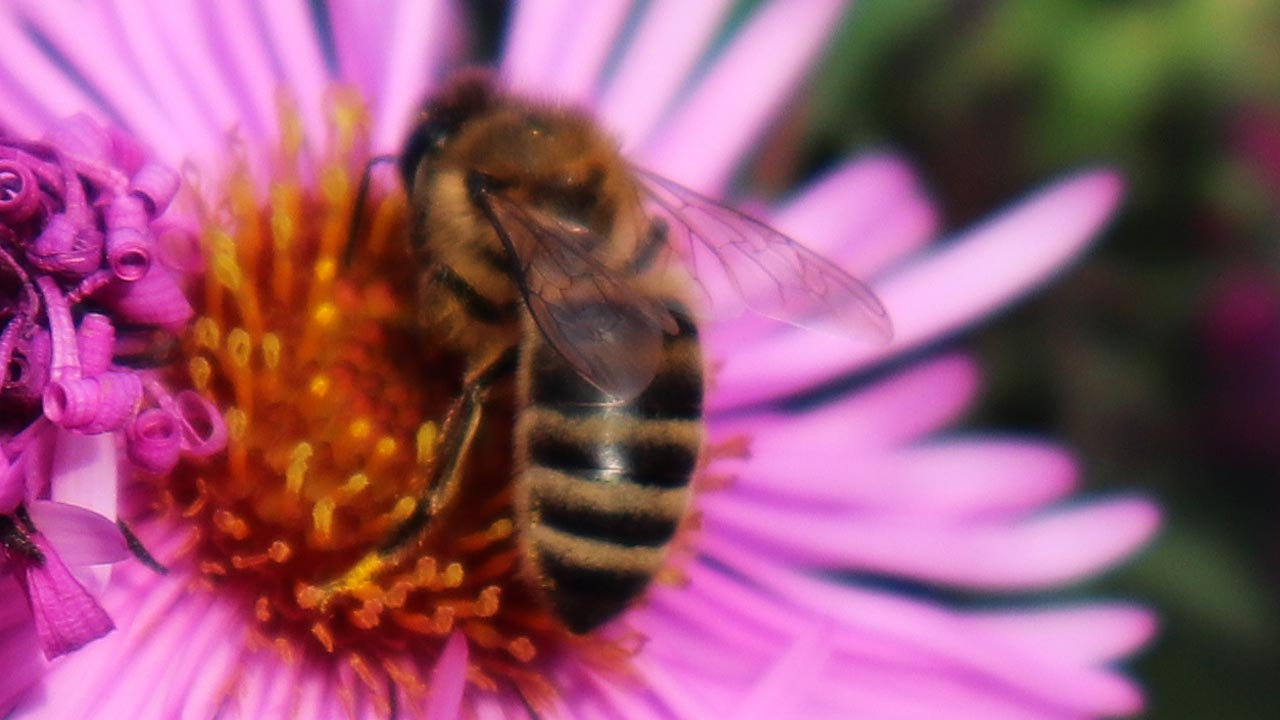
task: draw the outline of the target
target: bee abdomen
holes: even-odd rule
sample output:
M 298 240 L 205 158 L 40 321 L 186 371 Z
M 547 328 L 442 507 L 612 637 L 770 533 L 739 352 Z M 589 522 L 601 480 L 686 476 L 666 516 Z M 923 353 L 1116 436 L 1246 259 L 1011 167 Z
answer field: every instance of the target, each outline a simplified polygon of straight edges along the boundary
M 701 350 L 695 325 L 682 313 L 673 313 L 679 328 L 679 334 L 665 338 L 663 360 L 650 384 L 636 397 L 624 404 L 618 404 L 609 396 L 585 380 L 550 347 L 541 341 L 537 343 L 536 354 L 530 365 L 530 404 L 554 408 L 561 413 L 578 416 L 596 414 L 605 407 L 624 415 L 647 419 L 700 420 L 702 416 L 703 384 Z
M 549 606 L 569 629 L 580 634 L 607 622 L 643 593 L 658 570 L 687 510 L 690 481 L 697 466 L 703 435 L 701 354 L 696 328 L 682 312 L 673 311 L 681 332 L 665 338 L 663 357 L 652 383 L 637 397 L 621 404 L 586 381 L 535 333 L 527 335 L 521 351 L 527 354 L 524 372 L 528 403 L 521 415 L 518 431 L 524 466 L 516 497 L 524 521 L 526 561 Z
M 576 633 L 585 633 L 610 620 L 644 591 L 662 565 L 664 554 L 659 548 L 627 548 L 571 536 L 544 526 L 532 529 L 531 543 L 536 549 L 536 563 L 549 604 L 568 629 Z

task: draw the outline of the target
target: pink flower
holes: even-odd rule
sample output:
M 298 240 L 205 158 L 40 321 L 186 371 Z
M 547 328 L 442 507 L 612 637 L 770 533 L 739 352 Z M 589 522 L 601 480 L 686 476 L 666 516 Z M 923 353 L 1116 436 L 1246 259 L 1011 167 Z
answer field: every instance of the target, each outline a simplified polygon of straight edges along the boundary
M 170 170 L 146 162 L 141 149 L 82 114 L 55 124 L 41 141 L 0 138 L 0 287 L 6 288 L 0 300 L 0 369 L 0 563 L 0 597 L 16 609 L 6 620 L 11 625 L 33 623 L 43 656 L 53 658 L 79 648 L 114 629 L 93 593 L 106 579 L 111 564 L 127 558 L 126 539 L 114 521 L 116 508 L 115 433 L 123 436 L 132 456 L 143 445 L 136 420 L 143 403 L 164 405 L 166 396 L 149 373 L 123 365 L 130 346 L 153 334 L 181 328 L 192 312 L 164 261 L 157 239 L 167 226 L 155 222 L 176 192 L 177 176 Z M 22 661 L 22 632 L 6 655 Z M 166 413 L 160 406 L 144 412 Z M 30 613 L 16 612 L 24 604 Z
M 717 361 L 707 419 L 714 446 L 750 437 L 749 458 L 723 456 L 710 470 L 735 479 L 701 494 L 682 582 L 662 586 L 602 634 L 574 642 L 548 631 L 537 648 L 499 633 L 483 621 L 508 597 L 459 602 L 433 617 L 400 618 L 413 642 L 376 644 L 317 620 L 310 637 L 285 634 L 281 597 L 306 610 L 309 587 L 241 591 L 245 568 L 292 566 L 301 552 L 333 541 L 334 497 L 379 489 L 354 477 L 309 508 L 310 545 L 282 543 L 215 562 L 194 545 L 252 541 L 262 518 L 206 506 L 224 500 L 216 484 L 240 479 L 236 449 L 256 440 L 245 403 L 279 398 L 269 388 L 229 408 L 227 478 L 201 477 L 200 492 L 159 513 L 139 511 L 138 533 L 172 571 L 160 577 L 132 562 L 118 567 L 101 598 L 120 630 L 38 671 L 2 643 L 0 657 L 15 672 L 0 680 L 0 712 L 16 703 L 16 717 L 378 716 L 396 705 L 430 717 L 525 717 L 527 701 L 552 717 L 1081 717 L 1138 713 L 1142 692 L 1114 665 L 1140 648 L 1154 632 L 1150 611 L 1126 602 L 1057 602 L 1038 595 L 1091 576 L 1127 558 L 1154 533 L 1159 511 L 1144 497 L 1124 497 L 1062 503 L 1079 481 L 1076 461 L 1054 443 L 998 434 L 942 434 L 977 394 L 978 370 L 965 354 L 918 358 L 912 352 L 974 323 L 1044 282 L 1081 252 L 1106 221 L 1122 194 L 1119 178 L 1104 169 L 1067 178 L 958 237 L 934 243 L 935 219 L 908 165 L 891 155 L 851 159 L 770 212 L 771 222 L 869 280 L 892 315 L 898 336 L 888 348 L 863 347 L 747 317 L 706 328 L 708 354 Z M 235 204 L 246 194 L 287 209 L 312 175 L 330 179 L 324 158 L 344 153 L 343 114 L 325 105 L 333 78 L 355 84 L 372 108 L 370 133 L 375 151 L 395 151 L 418 103 L 456 58 L 457 19 L 445 3 L 389 3 L 376 13 L 353 1 L 328 5 L 326 33 L 318 33 L 307 2 L 268 3 L 24 3 L 0 23 L 0 61 L 23 70 L 0 83 L 4 121 L 30 131 L 75 110 L 115 116 L 172 164 L 191 160 L 205 183 L 222 171 L 227 127 L 239 136 L 231 174 L 251 190 L 225 203 L 246 225 L 259 216 Z M 634 161 L 700 190 L 719 194 L 760 132 L 786 103 L 844 10 L 836 0 L 766 3 L 718 53 L 706 54 L 730 3 L 650 3 L 628 28 L 628 3 L 527 2 L 516 7 L 501 70 L 515 90 L 581 101 L 614 131 Z M 270 386 L 268 370 L 304 351 L 305 336 L 249 333 L 232 342 L 227 312 L 205 306 L 189 356 L 228 367 L 261 354 L 264 369 L 229 381 L 238 391 Z M 300 488 L 325 460 L 319 444 L 275 445 L 284 481 L 270 496 L 261 484 L 243 484 L 283 516 L 292 511 L 281 488 Z M 256 250 L 219 245 L 217 222 L 206 231 L 224 288 L 251 284 L 227 256 L 260 258 Z M 436 568 L 415 574 L 423 589 L 464 584 L 480 567 Z M 872 368 L 853 390 L 821 402 L 797 403 L 803 392 Z M 343 628 L 381 623 L 394 606 L 385 594 L 352 611 Z M 297 99 L 282 152 L 273 137 L 277 85 Z M 987 593 L 990 601 L 962 608 L 923 592 L 934 588 Z M 272 410 L 280 429 L 305 416 L 309 397 Z M 85 83 L 70 79 L 23 27 L 38 31 Z M 624 648 L 632 630 L 647 639 L 635 653 L 601 654 Z M 238 294 L 239 312 L 274 310 Z M 272 237 L 302 238 L 284 221 Z M 381 308 L 373 295 L 345 308 Z M 323 206 L 284 218 L 326 217 Z M 891 589 L 901 582 L 920 586 L 913 594 Z M 332 71 L 323 38 L 333 36 Z M 331 385 L 310 386 L 321 400 Z

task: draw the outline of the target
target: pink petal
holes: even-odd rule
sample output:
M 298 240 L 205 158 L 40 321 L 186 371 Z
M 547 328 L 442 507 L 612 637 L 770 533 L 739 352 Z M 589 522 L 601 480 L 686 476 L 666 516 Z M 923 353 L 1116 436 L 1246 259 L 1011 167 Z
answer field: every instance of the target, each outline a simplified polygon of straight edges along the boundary
M 889 156 L 871 156 L 845 164 L 800 191 L 776 213 L 759 217 L 864 280 L 925 245 L 936 230 L 937 220 L 932 206 L 921 190 L 914 174 L 905 162 Z M 720 347 L 741 348 L 768 341 L 766 337 L 783 332 L 789 326 L 749 312 L 739 316 L 707 324 L 703 332 L 709 344 Z
M 88 26 L 100 28 L 108 27 L 99 6 L 58 0 L 42 0 L 38 2 L 23 2 L 23 15 L 42 32 L 78 73 L 110 104 L 113 109 L 139 137 L 144 137 L 166 162 L 176 165 L 184 158 L 185 143 L 169 117 L 130 70 L 127 61 L 119 55 L 119 47 L 109 33 L 82 33 L 79 29 Z
M 0 451 L 0 514 L 10 514 L 22 501 L 25 496 L 26 490 L 25 475 L 8 460 L 1 448 Z
M 930 675 L 948 667 L 967 675 L 969 687 L 984 687 L 972 684 L 974 675 L 989 677 L 1008 688 L 993 687 L 993 693 L 1004 694 L 1011 688 L 1030 695 L 1029 702 L 1047 703 L 1091 715 L 1128 714 L 1141 708 L 1141 693 L 1126 679 L 1104 670 L 1067 664 L 1048 647 L 1031 654 L 1003 645 L 998 638 L 974 632 L 975 628 L 950 613 L 892 593 L 868 591 L 855 586 L 819 580 L 768 561 L 728 541 L 708 535 L 703 547 L 714 559 L 756 583 L 786 605 L 769 610 L 754 592 L 702 564 L 688 569 L 694 583 L 689 588 L 701 592 L 702 605 L 714 600 L 721 613 L 747 613 L 759 622 L 782 622 L 782 617 L 797 618 L 807 614 L 832 620 L 839 632 L 832 640 L 842 653 L 888 653 L 868 665 L 872 668 L 903 666 L 930 670 Z M 692 612 L 701 604 L 687 600 L 680 606 Z M 705 609 L 710 613 L 718 612 L 714 605 Z
M 717 419 L 713 426 L 717 439 L 745 433 L 750 442 L 751 464 L 764 468 L 776 468 L 791 463 L 790 477 L 801 477 L 808 471 L 826 473 L 841 458 L 855 459 L 870 449 L 894 446 L 928 434 L 954 420 L 973 400 L 978 388 L 978 368 L 972 360 L 962 355 L 948 355 L 924 361 L 867 388 L 799 414 L 781 412 L 757 413 L 745 418 Z M 715 466 L 716 470 L 742 469 L 741 465 L 725 461 Z
M 743 720 L 758 718 L 763 719 L 795 716 L 797 707 L 815 684 L 820 681 L 820 672 L 828 659 L 829 649 L 824 639 L 824 633 L 829 629 L 820 624 L 813 626 L 792 641 L 791 645 L 758 682 L 754 684 L 740 701 L 734 717 Z
M 224 144 L 223 129 L 211 123 L 211 116 L 201 108 L 196 98 L 198 87 L 179 74 L 177 66 L 172 62 L 166 43 L 166 34 L 162 32 L 155 11 L 139 2 L 124 2 L 111 5 L 116 21 L 115 34 L 120 48 L 133 54 L 135 62 L 129 70 L 134 71 L 148 84 L 155 97 L 162 99 L 162 104 L 176 126 L 182 128 L 182 138 L 185 148 L 193 155 L 209 157 Z M 116 72 L 124 72 L 126 68 L 120 67 Z
M 387 66 L 382 62 L 382 47 L 394 33 L 396 26 L 394 19 L 406 4 L 423 5 L 395 0 L 332 0 L 328 3 L 329 25 L 333 35 L 340 80 L 356 86 L 363 97 L 373 100 L 380 97 L 382 84 L 387 78 Z
M 700 191 L 719 191 L 747 150 L 792 94 L 835 28 L 847 4 L 840 0 L 775 0 L 755 14 L 677 110 L 653 141 L 648 142 L 636 157 L 642 165 Z
M 400 2 L 394 8 L 390 33 L 379 40 L 379 53 L 369 53 L 362 60 L 367 63 L 380 58 L 388 70 L 381 81 L 385 86 L 373 108 L 374 127 L 372 140 L 375 151 L 399 151 L 417 111 L 426 97 L 431 83 L 440 77 L 443 60 L 450 59 L 444 52 L 457 49 L 450 46 L 450 36 L 456 34 L 457 26 L 445 3 Z M 361 14 L 368 14 L 367 7 Z
M 329 134 L 324 102 L 330 82 L 310 11 L 307 6 L 307 0 L 273 0 L 266 3 L 255 3 L 273 55 L 279 63 L 282 74 L 280 82 L 292 101 L 297 103 L 308 143 L 316 154 L 326 148 Z
M 53 658 L 80 648 L 114 629 L 112 620 L 98 603 L 70 573 L 52 546 L 41 535 L 35 534 L 32 539 L 44 555 L 43 564 L 31 564 L 26 571 L 26 586 L 40 643 L 46 657 Z
M 110 434 L 88 435 L 59 429 L 56 436 L 53 455 L 51 499 L 91 510 L 113 522 L 117 515 L 118 478 L 116 437 Z
M 151 0 L 145 4 L 160 28 L 159 35 L 165 45 L 169 62 L 179 69 L 181 75 L 190 79 L 188 84 L 196 104 L 207 117 L 214 134 L 213 139 L 221 145 L 233 127 L 238 135 L 248 140 L 261 139 L 266 128 L 252 124 L 253 118 L 242 116 L 241 106 L 232 87 L 233 80 L 222 73 L 226 66 L 216 61 L 209 26 L 201 14 L 200 8 L 196 4 L 171 2 L 167 0 Z
M 1074 488 L 1079 470 L 1073 457 L 1059 447 L 1023 439 L 984 436 L 969 438 L 950 437 L 923 445 L 914 445 L 882 454 L 872 454 L 852 445 L 812 447 L 799 440 L 791 452 L 764 452 L 758 446 L 738 476 L 735 487 L 763 492 L 782 501 L 944 517 L 967 517 L 1028 510 L 1062 498 Z M 797 476 L 804 477 L 804 483 L 795 482 Z M 769 444 L 771 449 L 784 450 L 777 445 Z
M 119 462 L 114 433 L 104 433 L 91 436 L 59 428 L 54 437 L 49 494 L 51 500 L 81 507 L 114 522 L 119 494 Z M 111 576 L 111 566 L 91 566 L 86 564 L 76 568 L 76 577 L 97 593 Z
M 1151 502 L 1137 499 L 1096 502 L 1012 522 L 971 522 L 948 524 L 911 517 L 792 509 L 724 494 L 706 497 L 702 505 L 707 530 L 734 538 L 771 556 L 814 565 L 858 569 L 988 590 L 1024 590 L 1056 586 L 1080 580 L 1125 558 L 1152 537 L 1159 523 L 1159 512 Z
M 727 0 L 704 0 L 700 2 L 681 0 L 654 0 L 645 11 L 634 38 L 626 50 L 618 70 L 608 84 L 598 105 L 598 113 L 606 127 L 620 139 L 625 148 L 636 147 L 647 138 L 655 124 L 670 104 L 709 44 L 730 4 Z
M 1071 662 L 1099 665 L 1121 660 L 1137 651 L 1151 640 L 1157 630 L 1157 619 L 1150 609 L 1128 604 L 1097 604 L 1065 608 L 1044 608 L 972 615 L 969 620 L 984 631 L 1000 637 L 1011 646 L 1020 646 L 1032 651 L 1050 648 L 1055 655 Z
M 28 505 L 28 510 L 35 526 L 56 550 L 64 563 L 71 565 L 88 565 L 119 562 L 130 556 L 130 551 L 120 530 L 114 522 L 93 511 L 74 505 L 64 503 L 37 500 Z
M 251 6 L 243 0 L 228 0 L 200 5 L 201 18 L 210 42 L 210 51 L 214 58 L 212 65 L 222 70 L 229 86 L 237 96 L 236 107 L 241 117 L 245 118 L 260 137 L 278 137 L 278 131 L 276 94 L 277 74 L 267 49 Z
M 560 30 L 561 45 L 555 65 L 555 70 L 546 80 L 542 92 L 558 99 L 581 101 L 587 99 L 594 89 L 606 59 L 629 11 L 630 0 L 598 0 L 594 2 L 581 4 Z
M 937 668 L 902 670 L 876 662 L 833 663 L 820 680 L 827 686 L 824 699 L 834 710 L 808 710 L 814 714 L 833 714 L 838 717 L 870 717 L 900 720 L 935 720 L 939 718 L 979 718 L 983 720 L 1078 720 L 1083 716 L 1080 711 L 1060 707 L 999 688 L 982 688 L 963 670 L 947 670 Z M 840 682 L 847 677 L 859 677 L 858 683 Z
M 0 717 L 6 717 L 21 695 L 39 680 L 45 662 L 41 657 L 38 639 L 26 601 L 19 586 L 13 577 L 0 577 L 0 666 L 5 669 L 0 675 Z
M 105 119 L 106 113 L 38 47 L 13 16 L 13 9 L 6 7 L 0 13 L 0 66 L 7 69 L 0 74 L 0 82 L 6 90 L 6 95 L 17 102 L 17 106 L 5 105 L 3 111 L 5 122 L 14 122 L 14 130 L 36 137 L 45 131 L 55 118 L 67 117 L 84 111 L 100 121 Z M 26 128 L 16 122 L 24 118 L 28 119 L 32 127 Z M 10 73 L 9 68 L 22 68 L 21 73 Z
M 469 659 L 469 647 L 465 636 L 459 632 L 454 632 L 448 640 L 434 669 L 426 709 L 426 718 L 457 718 L 461 704 Z
M 897 331 L 894 341 L 887 347 L 877 348 L 799 329 L 790 329 L 767 344 L 725 354 L 726 363 L 716 379 L 726 404 L 742 405 L 784 396 L 833 377 L 915 349 L 979 320 L 1045 281 L 1080 253 L 1109 217 L 1119 200 L 1123 183 L 1114 173 L 1103 171 L 1076 176 L 1038 194 L 873 285 L 888 310 Z
M 666 668 L 656 663 L 647 655 L 642 653 L 634 659 L 634 666 L 643 676 L 648 687 L 671 711 L 677 717 L 692 720 L 712 720 L 717 717 L 705 703 L 704 699 L 698 694 L 693 692 L 686 681 L 686 676 L 678 677 L 669 672 Z
M 561 32 L 581 6 L 568 0 L 525 0 L 516 4 L 508 26 L 505 46 L 502 52 L 501 75 L 512 90 L 536 94 L 550 79 L 566 39 Z
M 915 172 L 905 160 L 891 155 L 871 154 L 848 161 L 800 190 L 772 216 L 774 226 L 800 241 L 810 249 L 829 256 L 846 255 L 858 260 L 844 267 L 858 276 L 866 277 L 924 245 L 935 229 L 937 218 Z M 904 216 L 914 220 L 907 226 L 898 224 Z M 885 228 L 910 231 L 885 234 Z

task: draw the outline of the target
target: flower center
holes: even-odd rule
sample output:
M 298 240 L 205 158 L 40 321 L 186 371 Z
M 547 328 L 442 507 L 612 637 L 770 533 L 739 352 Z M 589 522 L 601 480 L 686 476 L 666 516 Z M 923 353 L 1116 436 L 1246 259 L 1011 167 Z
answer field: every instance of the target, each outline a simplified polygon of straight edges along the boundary
M 437 348 L 416 322 L 414 263 L 408 251 L 404 193 L 383 191 L 358 208 L 357 183 L 367 164 L 359 102 L 342 97 L 332 113 L 336 149 L 317 168 L 302 168 L 297 137 L 288 134 L 264 204 L 244 166 L 226 184 L 225 211 L 205 210 L 204 248 L 207 272 L 194 293 L 198 317 L 182 345 L 185 379 L 224 410 L 228 450 L 202 466 L 183 464 L 166 485 L 173 507 L 198 528 L 193 558 L 209 588 L 238 595 L 253 618 L 255 643 L 277 648 L 286 659 L 344 663 L 384 710 L 389 710 L 388 681 L 411 696 L 426 692 L 426 674 L 451 632 L 462 632 L 472 648 L 468 680 L 483 688 L 509 683 L 532 701 L 552 690 L 538 669 L 539 658 L 566 641 L 606 664 L 624 656 L 615 641 L 573 637 L 536 603 L 517 575 L 510 479 L 512 407 L 489 407 L 451 510 L 425 523 L 412 522 L 424 511 L 441 422 L 459 390 L 461 365 Z M 348 254 L 350 223 L 359 216 L 363 228 Z

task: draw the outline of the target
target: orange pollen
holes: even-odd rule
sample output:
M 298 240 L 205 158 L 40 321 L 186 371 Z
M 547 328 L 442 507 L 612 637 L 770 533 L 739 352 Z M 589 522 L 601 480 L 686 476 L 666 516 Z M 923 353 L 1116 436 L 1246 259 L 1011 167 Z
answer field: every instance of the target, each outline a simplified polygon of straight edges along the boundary
M 302 158 L 296 120 L 287 107 L 281 155 L 270 163 L 242 159 L 222 188 L 223 201 L 202 211 L 206 275 L 192 291 L 199 316 L 182 343 L 178 382 L 190 384 L 223 409 L 229 437 L 227 450 L 205 464 L 183 463 L 156 497 L 197 532 L 188 552 L 202 577 L 197 585 L 241 600 L 254 628 L 245 646 L 274 650 L 284 661 L 329 663 L 336 677 L 356 678 L 339 690 L 343 697 L 369 696 L 375 707 L 394 707 L 389 691 L 416 698 L 427 693 L 432 669 L 450 632 L 461 631 L 472 645 L 467 678 L 476 689 L 514 688 L 532 702 L 551 688 L 539 664 L 560 650 L 612 668 L 624 668 L 628 652 L 607 638 L 574 638 L 538 606 L 519 572 L 509 485 L 512 474 L 509 452 L 469 459 L 456 508 L 419 528 L 406 523 L 424 503 L 440 422 L 459 389 L 459 362 L 437 349 L 416 322 L 414 265 L 407 246 L 407 205 L 400 190 L 378 182 L 365 205 L 357 207 L 356 190 L 367 163 L 365 110 L 349 91 L 333 94 L 333 149 L 315 166 Z M 489 447 L 509 446 L 513 409 L 488 414 L 481 430 Z M 274 166 L 266 197 L 248 172 L 251 164 Z M 345 261 L 352 223 L 364 229 L 352 242 L 351 261 Z

